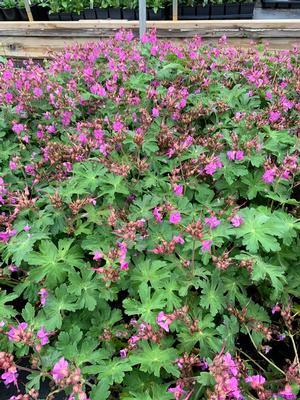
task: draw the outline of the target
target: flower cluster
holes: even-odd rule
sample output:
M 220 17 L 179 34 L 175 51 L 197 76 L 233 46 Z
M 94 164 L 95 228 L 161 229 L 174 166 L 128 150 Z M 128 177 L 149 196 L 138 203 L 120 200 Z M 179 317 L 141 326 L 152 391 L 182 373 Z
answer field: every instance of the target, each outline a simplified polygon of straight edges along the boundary
M 12 400 L 53 399 L 57 393 L 70 400 L 135 398 L 190 400 L 194 398 L 223 399 L 291 399 L 298 395 L 300 382 L 298 346 L 299 336 L 299 276 L 297 269 L 299 254 L 299 121 L 300 101 L 299 48 L 274 52 L 254 46 L 238 50 L 222 37 L 219 44 L 205 44 L 198 36 L 182 44 L 158 39 L 152 29 L 138 42 L 131 31 L 119 31 L 112 37 L 95 43 L 75 44 L 59 54 L 52 54 L 46 63 L 25 62 L 17 67 L 11 60 L 0 62 L 0 349 L 1 380 L 14 391 Z M 16 383 L 21 370 L 27 377 L 26 387 Z M 39 390 L 40 381 L 48 385 L 46 396 Z

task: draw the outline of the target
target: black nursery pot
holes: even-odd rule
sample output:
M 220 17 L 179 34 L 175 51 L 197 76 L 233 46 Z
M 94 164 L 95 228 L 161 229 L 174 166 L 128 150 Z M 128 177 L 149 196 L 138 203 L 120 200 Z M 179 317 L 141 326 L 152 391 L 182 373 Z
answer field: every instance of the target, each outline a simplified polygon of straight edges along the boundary
M 192 6 L 186 6 L 182 5 L 180 11 L 180 15 L 183 17 L 190 17 L 194 18 L 196 15 L 196 7 Z
M 53 14 L 49 14 L 48 17 L 49 21 L 59 21 L 60 19 L 60 14 L 58 13 L 51 13 Z
M 62 21 L 72 21 L 72 13 L 68 13 L 62 12 L 64 13 L 59 13 L 60 19 Z
M 109 13 L 109 18 L 112 19 L 122 19 L 122 9 L 120 8 L 115 8 L 109 7 L 108 11 Z
M 254 2 L 252 3 L 241 3 L 240 6 L 240 14 L 242 15 L 246 15 L 253 16 L 254 6 L 255 5 Z
M 210 5 L 204 5 L 206 6 L 198 5 L 196 8 L 196 16 L 200 19 L 209 19 L 210 11 Z
M 14 8 L 6 8 L 2 9 L 2 11 L 6 21 L 15 21 L 19 20 L 19 15 L 18 11 L 16 7 L 12 7 Z
M 5 21 L 5 18 L 3 13 L 1 9 L 0 10 L 0 21 Z
M 148 8 L 147 11 L 148 16 L 148 20 L 165 20 L 166 18 L 165 10 L 163 9 L 158 9 L 156 13 L 155 14 L 154 9 L 150 8 Z
M 22 21 L 28 21 L 28 16 L 25 8 L 18 8 L 19 20 Z
M 215 19 L 216 17 L 220 17 L 224 16 L 225 12 L 225 9 L 224 4 L 218 5 L 220 4 L 212 4 L 211 7 L 211 19 Z
M 106 8 L 95 8 L 96 16 L 97 19 L 108 19 L 109 15 L 108 13 L 108 9 Z
M 238 3 L 228 3 L 226 4 L 225 5 L 225 14 L 229 16 L 234 15 L 238 15 L 240 10 L 240 4 Z
M 84 19 L 88 20 L 92 20 L 96 19 L 96 13 L 94 9 L 86 9 L 83 11 Z
M 138 10 L 132 9 L 123 9 L 123 19 L 132 20 L 136 20 L 137 18 L 137 14 Z
M 36 5 L 35 5 L 31 7 L 31 10 L 34 20 L 39 21 L 48 21 L 49 19 L 48 17 L 50 9 L 49 7 L 43 7 Z
M 83 13 L 72 13 L 72 20 L 75 21 L 80 21 L 78 20 L 83 19 Z

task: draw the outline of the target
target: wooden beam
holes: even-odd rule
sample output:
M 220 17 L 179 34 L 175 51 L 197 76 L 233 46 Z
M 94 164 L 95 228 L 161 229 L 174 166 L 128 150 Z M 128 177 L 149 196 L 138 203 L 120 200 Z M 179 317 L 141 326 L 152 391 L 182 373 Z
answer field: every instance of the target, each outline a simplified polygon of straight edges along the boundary
M 67 45 L 77 42 L 82 43 L 94 41 L 114 35 L 119 28 L 130 28 L 138 37 L 139 21 L 106 20 L 67 22 L 60 21 L 42 22 L 37 21 L 31 22 L 6 22 L 0 23 L 0 55 L 12 57 L 34 57 L 41 58 L 47 56 L 50 50 L 61 50 Z M 291 48 L 296 45 L 300 46 L 300 19 L 296 20 L 242 20 L 178 21 L 147 21 L 147 28 L 156 28 L 158 37 L 176 40 L 191 37 L 197 34 L 209 43 L 214 43 L 224 34 L 230 39 L 230 43 L 242 47 L 249 46 L 250 40 L 255 40 L 261 43 L 269 42 L 272 49 Z
M 25 33 L 33 32 L 42 35 L 48 31 L 63 30 L 71 32 L 85 32 L 94 33 L 98 30 L 109 29 L 137 29 L 139 25 L 139 21 L 117 20 L 82 20 L 78 21 L 47 21 L 43 22 L 39 21 L 28 22 L 24 21 L 12 22 L 0 22 L 0 35 L 5 35 L 6 32 L 15 32 L 15 36 L 20 36 Z M 281 19 L 279 20 L 214 20 L 190 21 L 186 20 L 172 21 L 147 21 L 147 28 L 153 28 L 169 30 L 190 30 L 231 29 L 269 29 L 295 31 L 300 30 L 300 19 Z

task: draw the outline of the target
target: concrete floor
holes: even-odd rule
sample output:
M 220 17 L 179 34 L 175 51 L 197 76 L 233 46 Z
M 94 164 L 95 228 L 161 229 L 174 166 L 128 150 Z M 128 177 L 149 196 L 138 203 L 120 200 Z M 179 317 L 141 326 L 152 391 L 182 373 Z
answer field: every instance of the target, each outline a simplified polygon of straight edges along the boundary
M 267 8 L 269 9 L 264 9 L 259 5 L 255 7 L 254 12 L 254 19 L 300 19 L 300 9 L 273 9 Z
M 261 0 L 256 0 L 256 3 L 254 11 L 254 19 L 268 19 L 272 20 L 277 19 L 300 19 L 300 7 L 299 9 L 283 8 L 262 8 Z M 300 5 L 300 0 L 298 0 L 299 2 L 299 7 Z

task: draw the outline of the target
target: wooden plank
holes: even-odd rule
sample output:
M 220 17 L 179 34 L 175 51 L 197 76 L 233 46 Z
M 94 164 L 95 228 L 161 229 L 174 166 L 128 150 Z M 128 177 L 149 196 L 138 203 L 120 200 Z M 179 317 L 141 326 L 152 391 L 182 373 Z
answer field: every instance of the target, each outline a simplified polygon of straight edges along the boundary
M 102 20 L 91 21 L 65 22 L 61 21 L 43 22 L 36 21 L 32 22 L 6 22 L 0 23 L 0 55 L 5 55 L 11 57 L 45 57 L 49 50 L 59 50 L 70 44 L 91 42 L 114 35 L 116 31 L 122 27 L 131 29 L 138 36 L 138 21 Z M 249 46 L 249 39 L 258 41 L 262 43 L 268 41 L 273 49 L 291 48 L 296 45 L 300 46 L 300 20 L 248 20 L 214 21 L 147 21 L 147 28 L 156 27 L 158 37 L 163 38 L 179 39 L 191 37 L 197 34 L 209 42 L 213 43 L 224 34 L 231 39 L 231 43 L 242 47 Z
M 48 57 L 50 52 L 62 50 L 65 46 L 74 44 L 75 43 L 80 43 L 80 44 L 97 41 L 99 39 L 83 38 L 74 39 L 70 38 L 55 38 L 51 37 L 47 38 L 29 38 L 31 37 L 17 38 L 13 38 L 1 38 L 0 42 L 0 55 L 8 57 L 19 58 L 43 58 Z M 294 38 L 271 38 L 267 39 L 263 38 L 258 40 L 257 43 L 268 43 L 270 49 L 276 50 L 277 49 L 290 49 L 294 47 L 296 43 Z M 237 47 L 246 48 L 253 47 L 248 38 L 238 38 L 240 37 L 228 39 L 230 44 Z M 204 38 L 204 43 L 216 44 L 219 38 Z M 176 38 L 171 40 L 179 41 L 180 39 Z
M 30 32 L 40 35 L 44 35 L 48 30 L 63 30 L 72 34 L 72 32 L 84 32 L 95 33 L 99 30 L 108 29 L 118 29 L 122 28 L 129 29 L 136 29 L 139 25 L 139 21 L 115 20 L 82 20 L 80 21 L 52 21 L 42 22 L 38 21 L 28 22 L 0 22 L 0 35 L 5 36 L 13 32 L 17 36 L 21 36 Z M 284 19 L 280 20 L 218 20 L 196 21 L 147 21 L 147 28 L 153 28 L 170 30 L 175 29 L 183 30 L 182 29 L 194 30 L 203 29 L 255 29 L 296 30 L 300 30 L 300 19 Z

